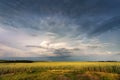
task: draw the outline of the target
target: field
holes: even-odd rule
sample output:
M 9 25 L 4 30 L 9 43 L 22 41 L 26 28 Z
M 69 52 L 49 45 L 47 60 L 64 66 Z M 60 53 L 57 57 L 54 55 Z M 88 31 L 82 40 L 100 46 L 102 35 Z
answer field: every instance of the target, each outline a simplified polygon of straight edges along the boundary
M 26 63 L 20 62 L 10 62 L 6 63 L 1 61 L 0 66 L 0 80 L 120 80 L 120 62 L 29 62 L 31 63 L 24 62 Z

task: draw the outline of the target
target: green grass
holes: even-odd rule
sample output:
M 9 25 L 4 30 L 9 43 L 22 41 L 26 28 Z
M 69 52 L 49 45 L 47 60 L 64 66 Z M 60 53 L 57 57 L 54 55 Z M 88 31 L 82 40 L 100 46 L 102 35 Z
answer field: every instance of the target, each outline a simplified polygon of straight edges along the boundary
M 0 63 L 0 80 L 120 80 L 120 62 L 34 62 L 32 63 Z

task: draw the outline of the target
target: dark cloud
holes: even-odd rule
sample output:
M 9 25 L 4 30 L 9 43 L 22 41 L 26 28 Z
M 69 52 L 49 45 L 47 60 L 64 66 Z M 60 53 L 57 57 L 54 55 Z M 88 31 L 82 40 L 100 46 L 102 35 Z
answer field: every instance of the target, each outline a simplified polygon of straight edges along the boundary
M 80 55 L 82 57 L 78 57 L 82 59 L 87 59 L 82 55 L 91 54 L 89 55 L 90 57 L 93 52 L 93 54 L 98 53 L 98 54 L 103 52 L 103 54 L 108 51 L 108 53 L 110 49 L 110 52 L 115 52 L 113 51 L 119 52 L 119 44 L 118 44 L 120 39 L 119 35 L 120 25 L 120 0 L 67 0 L 0 0 L 0 38 L 2 42 L 0 42 L 6 44 L 10 46 L 10 50 L 6 51 L 8 47 L 4 47 L 3 45 L 3 49 L 0 49 L 0 51 L 1 51 L 5 50 L 5 55 L 4 54 L 4 53 L 0 54 L 4 56 L 9 54 L 16 53 L 21 54 L 21 56 L 24 56 L 23 52 L 28 55 L 25 56 L 33 55 L 31 54 L 38 56 L 46 56 L 51 57 L 56 56 L 55 60 L 59 59 L 63 59 L 64 56 L 64 60 L 74 56 Z M 113 44 L 109 49 L 109 47 L 104 45 L 104 43 L 108 43 Z M 33 44 L 31 45 L 26 45 L 28 44 Z M 38 45 L 36 44 L 40 44 L 40 46 Z M 96 56 L 93 57 L 96 58 Z M 50 45 L 49 43 L 50 40 Z M 15 49 L 18 48 L 17 50 Z
M 72 53 L 69 49 L 61 48 L 57 49 L 55 49 L 53 53 L 56 54 L 58 55 L 56 56 L 65 57 L 70 56 L 70 53 Z
M 74 29 L 69 26 L 74 24 L 77 25 L 76 30 L 77 31 L 71 32 L 71 34 L 77 36 L 81 34 L 86 34 L 90 36 L 98 35 L 110 30 L 112 30 L 116 28 L 119 28 L 120 16 L 119 18 L 120 10 L 119 11 L 120 4 L 119 6 L 120 1 L 118 0 L 108 0 L 110 1 L 102 0 L 61 0 L 39 0 L 33 1 L 35 0 L 10 0 L 12 1 L 6 0 L 1 0 L 0 3 L 0 19 L 1 23 L 7 25 L 17 28 L 21 28 L 30 29 L 38 31 L 43 30 L 49 31 L 63 36 L 70 33 L 66 33 L 73 30 L 70 29 Z M 53 16 L 55 15 L 59 17 L 57 19 L 60 19 L 60 16 L 63 16 L 61 20 L 62 20 L 66 19 L 65 23 L 61 23 L 61 21 L 56 22 L 56 19 L 46 22 L 47 26 L 46 28 L 45 25 L 40 25 L 40 18 L 42 21 L 42 18 L 49 16 Z M 65 24 L 64 27 L 56 27 L 60 24 Z M 112 19 L 107 19 L 110 18 Z M 114 18 L 111 18 L 112 17 Z
M 120 56 L 120 52 L 119 52 L 117 53 L 115 54 L 119 56 Z
M 101 46 L 87 46 L 87 47 L 92 49 L 101 48 Z
M 40 48 L 47 49 L 45 47 L 33 45 L 27 45 L 24 47 L 29 47 L 36 48 Z
M 89 35 L 98 35 L 110 30 L 112 31 L 113 30 L 120 29 L 120 16 L 116 16 L 111 18 L 107 20 L 106 20 L 102 23 L 100 24 L 96 27 L 95 28 L 93 31 L 91 31 Z
M 81 49 L 79 48 L 74 48 L 70 49 L 66 48 L 52 48 L 40 46 L 32 45 L 27 45 L 24 47 L 32 48 L 36 48 L 45 49 L 49 52 L 51 52 L 57 56 L 58 57 L 68 57 L 73 56 L 74 51 L 79 51 L 80 53 Z

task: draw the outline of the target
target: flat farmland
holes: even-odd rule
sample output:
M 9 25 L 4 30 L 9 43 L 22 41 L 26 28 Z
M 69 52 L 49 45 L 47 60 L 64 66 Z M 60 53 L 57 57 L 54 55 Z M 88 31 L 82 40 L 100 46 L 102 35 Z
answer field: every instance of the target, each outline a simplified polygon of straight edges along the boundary
M 10 63 L 2 62 L 1 60 L 0 67 L 0 80 L 120 80 L 120 62 L 29 62 L 31 63 L 23 62 L 8 62 Z

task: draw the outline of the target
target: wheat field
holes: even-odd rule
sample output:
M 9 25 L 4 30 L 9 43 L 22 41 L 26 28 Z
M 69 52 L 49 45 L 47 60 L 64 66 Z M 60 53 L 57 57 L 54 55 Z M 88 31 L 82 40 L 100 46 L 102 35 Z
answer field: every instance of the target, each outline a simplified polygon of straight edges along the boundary
M 120 62 L 33 62 L 31 63 L 0 63 L 0 80 L 120 80 Z

